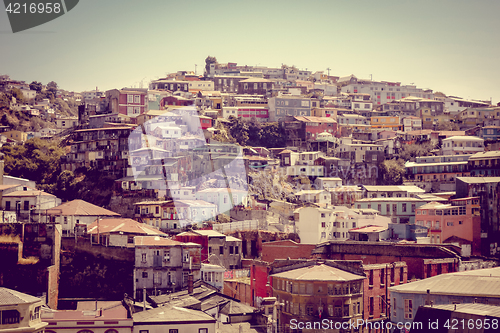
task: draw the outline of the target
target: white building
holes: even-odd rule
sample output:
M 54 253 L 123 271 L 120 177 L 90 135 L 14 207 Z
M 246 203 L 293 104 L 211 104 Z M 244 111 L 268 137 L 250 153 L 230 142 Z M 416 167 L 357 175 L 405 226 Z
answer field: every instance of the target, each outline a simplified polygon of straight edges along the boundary
M 145 311 L 137 312 L 132 315 L 134 323 L 133 333 L 163 333 L 167 332 L 172 333 L 216 333 L 216 319 L 202 311 L 168 305 Z
M 308 207 L 302 207 L 294 211 L 295 227 L 295 231 L 299 236 L 301 243 L 310 244 L 317 244 L 328 240 L 333 239 L 334 225 L 334 216 L 332 216 L 333 210 L 332 208 L 321 208 L 313 206 Z
M 62 129 L 62 130 L 70 128 L 75 127 L 78 125 L 78 118 L 76 117 L 62 117 L 57 119 L 56 120 L 56 128 L 58 129 Z
M 309 176 L 323 177 L 324 175 L 324 166 L 304 165 L 293 165 L 295 166 L 290 166 L 286 167 L 286 175 L 289 176 L 304 176 L 311 177 Z
M 295 195 L 299 201 L 305 202 L 321 204 L 331 204 L 331 195 L 328 191 L 324 190 L 303 190 L 296 193 L 295 194 Z
M 342 186 L 342 179 L 338 177 L 319 177 L 315 179 L 315 184 L 317 189 L 322 189 L 337 188 Z
M 403 118 L 403 124 L 404 132 L 408 132 L 418 130 L 422 130 L 422 119 L 418 117 L 409 116 L 411 117 L 407 117 Z
M 434 93 L 428 89 L 420 89 L 413 85 L 402 85 L 398 82 L 380 82 L 365 80 L 358 80 L 354 76 L 350 81 L 351 83 L 341 88 L 341 92 L 346 93 L 362 93 L 369 94 L 374 105 L 381 105 L 410 96 L 420 97 L 421 98 L 434 99 Z
M 75 228 L 79 225 L 90 225 L 99 217 L 103 218 L 108 217 L 118 217 L 121 215 L 82 200 L 77 199 L 77 200 L 70 201 L 45 211 L 42 215 L 42 219 L 45 219 L 45 222 L 53 222 L 61 224 L 62 228 L 62 236 L 75 237 Z
M 484 139 L 478 137 L 472 136 L 453 136 L 442 140 L 441 154 L 444 155 L 473 154 L 484 151 Z
M 39 298 L 10 289 L 6 288 L 0 287 L 0 333 L 22 332 L 27 333 L 43 333 L 48 323 L 41 321 L 41 309 L 44 302 Z
M 38 221 L 41 216 L 41 213 L 48 209 L 52 208 L 61 204 L 61 199 L 60 199 L 53 195 L 42 191 L 31 189 L 25 187 L 23 191 L 17 191 L 2 195 L 2 209 L 8 211 L 18 211 L 18 219 L 21 221 Z
M 224 276 L 225 268 L 221 266 L 212 264 L 205 264 L 201 263 L 201 280 L 215 287 L 222 292 L 224 285 Z
M 189 90 L 192 91 L 196 91 L 200 90 L 207 91 L 213 91 L 214 89 L 214 82 L 212 81 L 190 81 L 189 84 Z

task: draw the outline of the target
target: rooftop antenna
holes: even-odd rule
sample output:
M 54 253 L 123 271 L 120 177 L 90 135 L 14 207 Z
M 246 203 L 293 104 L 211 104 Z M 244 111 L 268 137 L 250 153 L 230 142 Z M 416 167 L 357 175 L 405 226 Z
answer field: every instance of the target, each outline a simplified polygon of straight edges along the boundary
M 197 75 L 197 64 L 195 64 L 195 75 Z
M 332 70 L 328 67 L 326 70 L 328 71 L 328 76 L 330 76 L 330 70 Z

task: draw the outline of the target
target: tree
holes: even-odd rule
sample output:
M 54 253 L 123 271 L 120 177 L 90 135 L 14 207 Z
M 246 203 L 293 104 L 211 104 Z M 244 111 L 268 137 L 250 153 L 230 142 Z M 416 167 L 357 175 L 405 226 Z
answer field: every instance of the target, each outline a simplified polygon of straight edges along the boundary
M 16 88 L 12 88 L 11 91 L 11 95 L 16 98 L 16 102 L 20 104 L 23 104 L 25 101 L 24 96 L 20 89 Z
M 261 145 L 270 148 L 284 147 L 286 144 L 286 134 L 283 128 L 277 123 L 266 123 L 262 125 L 260 133 L 261 141 Z
M 217 62 L 217 61 L 216 57 L 208 56 L 205 60 L 206 65 L 205 68 L 205 76 L 207 76 L 210 72 L 210 65 L 212 64 L 216 64 Z
M 379 173 L 381 179 L 379 181 L 384 185 L 402 185 L 405 172 L 404 164 L 402 160 L 386 160 L 380 164 L 380 175 Z
M 460 129 L 459 125 L 457 123 L 450 121 L 446 121 L 448 122 L 440 122 L 437 127 L 437 130 L 440 131 L 459 131 Z
M 42 89 L 42 84 L 40 82 L 34 81 L 29 85 L 31 90 L 35 90 L 37 93 L 41 93 Z
M 231 116 L 229 119 L 231 122 L 229 126 L 229 131 L 231 135 L 235 140 L 236 138 L 237 143 L 242 146 L 246 146 L 249 139 L 249 135 L 248 133 L 249 127 L 248 125 L 243 119 L 234 117 Z
M 431 155 L 431 151 L 436 147 L 437 143 L 431 140 L 421 143 L 417 143 L 409 145 L 403 145 L 399 157 L 405 161 L 414 161 L 416 157 L 427 156 Z
M 34 181 L 41 186 L 53 184 L 55 183 L 58 175 L 60 174 L 61 166 L 60 159 L 65 153 L 63 148 L 59 147 L 59 141 L 45 141 L 38 138 L 34 138 L 26 141 L 24 145 L 2 147 L 0 151 L 5 154 L 5 165 L 4 169 L 7 174 L 16 177 L 26 178 Z
M 57 94 L 57 89 L 58 87 L 56 82 L 52 81 L 47 84 L 47 86 L 46 97 L 52 100 L 56 98 Z

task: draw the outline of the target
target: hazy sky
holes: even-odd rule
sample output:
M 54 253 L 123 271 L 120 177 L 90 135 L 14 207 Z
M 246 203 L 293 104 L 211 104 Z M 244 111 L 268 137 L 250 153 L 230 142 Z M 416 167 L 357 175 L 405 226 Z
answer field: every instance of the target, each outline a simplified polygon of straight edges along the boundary
M 314 71 L 325 71 L 329 66 L 331 75 L 343 76 L 353 74 L 360 78 L 369 78 L 371 73 L 373 80 L 395 81 L 466 98 L 500 101 L 499 77 L 500 31 L 500 1 L 464 0 L 442 1 L 399 0 L 389 1 L 338 1 L 334 0 L 316 1 L 259 1 L 232 1 L 104 0 L 81 0 L 74 9 L 57 19 L 26 31 L 13 34 L 2 2 L 0 6 L 0 74 L 8 74 L 14 79 L 47 83 L 53 80 L 63 89 L 78 91 L 93 89 L 97 86 L 101 90 L 133 86 L 178 70 L 194 70 L 197 63 L 199 75 L 203 73 L 204 61 L 208 55 L 216 56 L 220 63 L 233 62 L 243 65 L 279 66 L 283 63 Z

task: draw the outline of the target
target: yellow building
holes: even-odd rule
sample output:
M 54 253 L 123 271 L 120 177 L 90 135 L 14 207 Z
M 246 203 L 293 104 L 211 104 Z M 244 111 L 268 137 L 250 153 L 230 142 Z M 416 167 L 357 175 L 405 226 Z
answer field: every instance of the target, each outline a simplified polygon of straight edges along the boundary
M 8 131 L 0 134 L 4 136 L 9 140 L 20 142 L 25 142 L 27 139 L 27 133 L 15 130 L 11 130 L 13 131 Z
M 401 125 L 399 116 L 373 116 L 372 115 L 370 124 L 372 128 L 389 128 L 393 130 L 402 130 L 402 126 Z

